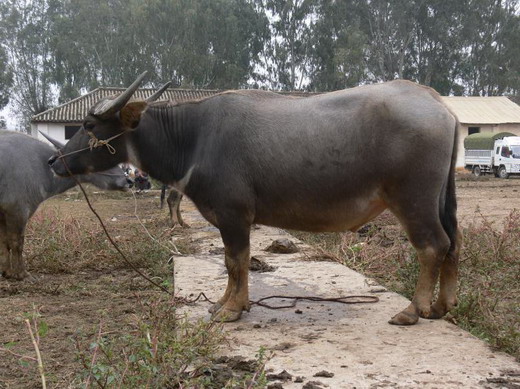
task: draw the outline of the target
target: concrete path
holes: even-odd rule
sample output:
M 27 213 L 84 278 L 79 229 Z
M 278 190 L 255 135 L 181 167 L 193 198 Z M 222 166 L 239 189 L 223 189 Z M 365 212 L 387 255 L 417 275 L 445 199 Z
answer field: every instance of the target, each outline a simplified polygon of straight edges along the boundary
M 261 346 L 275 352 L 267 366 L 274 374 L 285 370 L 293 376 L 292 380 L 281 383 L 284 389 L 301 388 L 310 381 L 318 381 L 322 384 L 313 388 L 520 388 L 520 364 L 506 354 L 493 351 L 482 341 L 444 320 L 420 320 L 417 325 L 409 327 L 391 326 L 387 320 L 410 302 L 400 295 L 386 291 L 371 280 L 337 263 L 309 261 L 314 250 L 279 229 L 262 227 L 252 232 L 252 255 L 260 258 L 276 268 L 274 272 L 250 273 L 250 300 L 272 295 L 306 295 L 328 297 L 365 294 L 378 296 L 381 301 L 375 304 L 346 305 L 334 303 L 299 302 L 295 308 L 272 310 L 255 306 L 237 322 L 224 324 L 231 340 L 229 349 L 224 351 L 227 356 L 239 355 L 252 359 Z M 191 208 L 183 215 L 192 228 L 191 238 L 199 245 L 201 255 L 176 258 L 176 285 L 180 296 L 196 295 L 203 291 L 210 299 L 217 300 L 225 289 L 227 277 L 225 270 L 222 251 L 223 246 L 217 230 L 210 226 Z M 263 250 L 274 240 L 280 238 L 291 238 L 303 252 L 296 254 L 270 254 Z M 187 308 L 192 317 L 208 317 L 209 302 L 202 302 Z M 320 371 L 333 373 L 332 377 L 313 377 Z M 300 383 L 294 382 L 296 377 L 303 377 Z

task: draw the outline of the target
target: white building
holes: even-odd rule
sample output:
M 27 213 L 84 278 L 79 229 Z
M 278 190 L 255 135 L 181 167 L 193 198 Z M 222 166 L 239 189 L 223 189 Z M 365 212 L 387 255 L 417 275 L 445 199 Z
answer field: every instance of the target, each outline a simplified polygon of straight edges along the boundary
M 500 132 L 510 132 L 516 135 L 520 136 L 520 106 L 504 96 L 492 97 L 455 97 L 444 97 L 442 98 L 445 103 L 457 116 L 460 122 L 459 133 L 459 142 L 457 162 L 457 167 L 464 167 L 464 149 L 463 142 L 465 137 L 474 133 L 487 132 L 497 133 Z

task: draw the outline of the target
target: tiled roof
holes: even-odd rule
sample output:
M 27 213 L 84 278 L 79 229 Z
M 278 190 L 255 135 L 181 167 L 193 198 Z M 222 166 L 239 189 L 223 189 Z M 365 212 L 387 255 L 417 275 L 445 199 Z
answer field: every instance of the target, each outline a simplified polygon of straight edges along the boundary
M 96 103 L 103 98 L 123 92 L 125 88 L 104 88 L 98 88 L 84 95 L 58 106 L 43 112 L 32 117 L 32 123 L 43 122 L 66 123 L 71 122 L 77 123 L 82 121 L 88 113 L 89 109 Z M 166 100 L 181 102 L 208 97 L 220 92 L 217 90 L 207 90 L 167 89 L 157 101 Z M 134 93 L 133 97 L 137 99 L 145 99 L 152 95 L 157 89 L 140 88 Z
M 520 123 L 520 106 L 512 101 L 507 97 L 503 96 L 487 97 L 464 97 L 455 96 L 451 97 L 441 97 L 445 103 L 457 116 L 460 122 L 464 124 L 495 124 Z
M 460 122 L 466 124 L 487 124 L 520 123 L 520 106 L 506 97 L 442 97 L 443 100 L 458 117 Z M 124 88 L 111 88 L 103 87 L 94 90 L 80 97 L 34 116 L 32 122 L 78 123 L 82 121 L 92 106 L 101 99 L 124 91 Z M 174 89 L 167 89 L 159 99 L 181 102 L 209 97 L 221 91 L 215 90 Z M 145 99 L 153 94 L 157 89 L 141 88 L 135 92 L 134 97 L 138 99 Z M 298 92 L 277 92 L 295 96 L 310 96 L 318 93 Z

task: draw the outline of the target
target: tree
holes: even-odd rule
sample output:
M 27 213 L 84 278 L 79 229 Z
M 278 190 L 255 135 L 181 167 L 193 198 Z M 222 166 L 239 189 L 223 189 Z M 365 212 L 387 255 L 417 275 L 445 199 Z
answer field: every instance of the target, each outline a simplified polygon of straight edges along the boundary
M 32 115 L 42 112 L 51 106 L 53 97 L 51 86 L 51 74 L 52 64 L 49 47 L 49 37 L 46 32 L 50 28 L 46 0 L 6 0 L 0 7 L 1 20 L 0 29 L 4 42 L 8 66 L 12 76 L 13 90 L 17 92 L 12 94 L 14 104 L 23 122 L 22 126 L 28 129 L 28 121 Z
M 12 84 L 12 72 L 8 65 L 7 56 L 5 49 L 0 45 L 0 109 L 4 108 L 8 104 L 10 95 L 10 88 Z
M 469 0 L 465 23 L 465 36 L 467 40 L 467 53 L 465 71 L 463 76 L 467 83 L 468 92 L 473 95 L 498 95 L 520 89 L 520 63 L 518 57 L 520 53 L 518 46 L 520 35 L 520 19 L 518 13 L 518 0 Z
M 139 11 L 140 29 L 144 49 L 152 59 L 157 78 L 161 80 L 174 80 L 176 84 L 185 87 L 210 88 L 235 88 L 244 87 L 253 73 L 253 69 L 268 33 L 268 22 L 266 17 L 258 12 L 252 0 L 202 0 L 190 1 L 153 0 L 142 3 Z
M 316 9 L 316 20 L 312 26 L 312 45 L 309 76 L 311 81 L 309 89 L 319 91 L 324 91 L 341 89 L 358 85 L 367 78 L 365 55 L 368 47 L 368 38 L 360 28 L 359 9 L 353 0 L 343 1 L 326 0 L 321 2 Z
M 262 0 L 260 3 L 264 11 L 271 15 L 271 39 L 267 41 L 264 56 L 264 66 L 271 87 L 277 89 L 292 90 L 301 89 L 305 84 L 309 71 L 311 44 L 311 27 L 318 1 L 314 0 Z

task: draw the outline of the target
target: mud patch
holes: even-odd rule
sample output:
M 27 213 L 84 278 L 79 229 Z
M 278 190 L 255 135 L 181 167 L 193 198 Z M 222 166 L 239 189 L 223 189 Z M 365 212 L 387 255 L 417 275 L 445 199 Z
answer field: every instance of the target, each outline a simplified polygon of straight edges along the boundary
M 250 261 L 249 270 L 261 273 L 266 272 L 274 272 L 276 268 L 268 264 L 263 260 L 257 257 L 253 256 Z
M 277 239 L 272 242 L 271 245 L 266 248 L 265 251 L 273 253 L 284 254 L 290 254 L 299 252 L 299 250 L 297 246 L 296 246 L 294 242 L 286 238 L 281 238 L 283 239 Z

